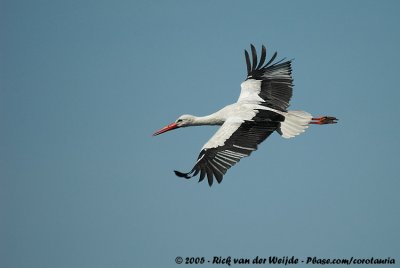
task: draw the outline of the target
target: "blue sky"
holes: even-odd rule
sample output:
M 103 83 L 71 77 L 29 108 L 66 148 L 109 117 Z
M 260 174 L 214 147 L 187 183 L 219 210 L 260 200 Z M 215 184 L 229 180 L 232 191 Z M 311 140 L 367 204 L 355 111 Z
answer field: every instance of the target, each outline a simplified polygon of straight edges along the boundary
M 0 267 L 176 267 L 174 257 L 200 257 L 227 256 L 248 258 L 273 256 L 320 257 L 394 258 L 400 263 L 399 177 L 398 173 L 400 94 L 398 83 L 400 35 L 399 1 L 54 1 L 6 1 L 0 4 Z M 155 137 L 150 134 L 184 114 L 206 115 L 236 100 L 246 71 L 243 51 L 250 43 L 266 45 L 269 52 L 278 51 L 278 58 L 294 59 L 294 93 L 291 108 L 306 110 L 315 115 L 333 115 L 341 119 L 338 125 L 312 127 L 296 139 L 286 140 L 274 134 L 260 146 L 258 151 L 229 170 L 222 184 L 211 187 L 194 179 L 186 181 L 174 176 L 173 169 L 187 171 L 192 168 L 200 149 L 215 131 L 217 127 L 201 127 L 181 129 Z

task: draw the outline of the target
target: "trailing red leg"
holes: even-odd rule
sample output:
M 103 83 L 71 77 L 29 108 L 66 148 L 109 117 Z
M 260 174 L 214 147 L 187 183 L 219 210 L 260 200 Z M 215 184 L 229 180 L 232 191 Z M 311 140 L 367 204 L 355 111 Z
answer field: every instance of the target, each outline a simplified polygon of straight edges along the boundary
M 320 125 L 325 124 L 333 124 L 337 123 L 338 119 L 336 117 L 326 116 L 322 116 L 324 117 L 312 118 L 312 122 L 311 120 L 310 124 L 316 124 Z

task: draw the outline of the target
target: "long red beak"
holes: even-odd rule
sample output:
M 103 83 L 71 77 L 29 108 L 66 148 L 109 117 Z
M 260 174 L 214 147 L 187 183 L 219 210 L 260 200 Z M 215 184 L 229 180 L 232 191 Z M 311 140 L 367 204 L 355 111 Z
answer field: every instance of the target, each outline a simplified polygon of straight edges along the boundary
M 154 133 L 153 136 L 155 136 L 171 130 L 178 128 L 177 124 L 176 123 L 172 123 Z

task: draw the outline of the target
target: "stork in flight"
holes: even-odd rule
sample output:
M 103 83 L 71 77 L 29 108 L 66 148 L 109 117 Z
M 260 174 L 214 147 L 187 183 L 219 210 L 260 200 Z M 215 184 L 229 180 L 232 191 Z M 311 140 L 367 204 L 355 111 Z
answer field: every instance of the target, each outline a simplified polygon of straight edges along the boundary
M 284 138 L 292 138 L 304 132 L 310 124 L 320 125 L 337 123 L 337 117 L 325 116 L 314 118 L 310 113 L 303 111 L 287 110 L 292 95 L 293 81 L 291 74 L 292 70 L 290 61 L 281 60 L 274 63 L 277 51 L 265 65 L 266 55 L 266 48 L 262 45 L 261 58 L 258 62 L 256 48 L 251 43 L 252 62 L 248 52 L 244 50 L 247 67 L 247 78 L 241 85 L 240 95 L 236 103 L 231 104 L 208 116 L 198 117 L 191 115 L 182 115 L 174 122 L 161 129 L 152 135 L 155 136 L 177 128 L 204 125 L 217 125 L 221 126 L 208 142 L 204 145 L 192 170 L 187 173 L 174 171 L 177 176 L 188 179 L 200 173 L 199 183 L 207 174 L 208 183 L 211 187 L 214 176 L 219 184 L 228 169 L 239 162 L 241 158 L 249 156 L 253 151 L 257 150 L 257 146 L 276 130 Z

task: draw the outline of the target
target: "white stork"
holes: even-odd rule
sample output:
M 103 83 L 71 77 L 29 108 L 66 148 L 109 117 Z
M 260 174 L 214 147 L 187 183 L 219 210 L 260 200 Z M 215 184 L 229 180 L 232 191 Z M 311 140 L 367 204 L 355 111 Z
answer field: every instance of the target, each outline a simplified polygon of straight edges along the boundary
M 222 125 L 208 142 L 204 145 L 192 170 L 187 173 L 174 171 L 177 176 L 188 179 L 200 173 L 199 182 L 203 180 L 206 174 L 210 186 L 212 185 L 214 176 L 219 184 L 228 169 L 257 149 L 257 146 L 276 130 L 284 138 L 291 138 L 302 133 L 311 124 L 332 124 L 337 123 L 337 118 L 329 116 L 314 118 L 309 112 L 301 111 L 287 110 L 292 95 L 293 81 L 291 74 L 291 61 L 280 60 L 274 63 L 277 53 L 276 51 L 270 60 L 265 64 L 266 56 L 266 48 L 262 45 L 261 57 L 258 63 L 256 48 L 251 44 L 252 61 L 251 63 L 248 51 L 244 50 L 247 67 L 247 78 L 241 85 L 241 93 L 236 103 L 229 105 L 210 115 L 201 117 L 190 115 L 182 115 L 174 122 L 154 133 L 153 136 L 181 127 L 205 125 Z

